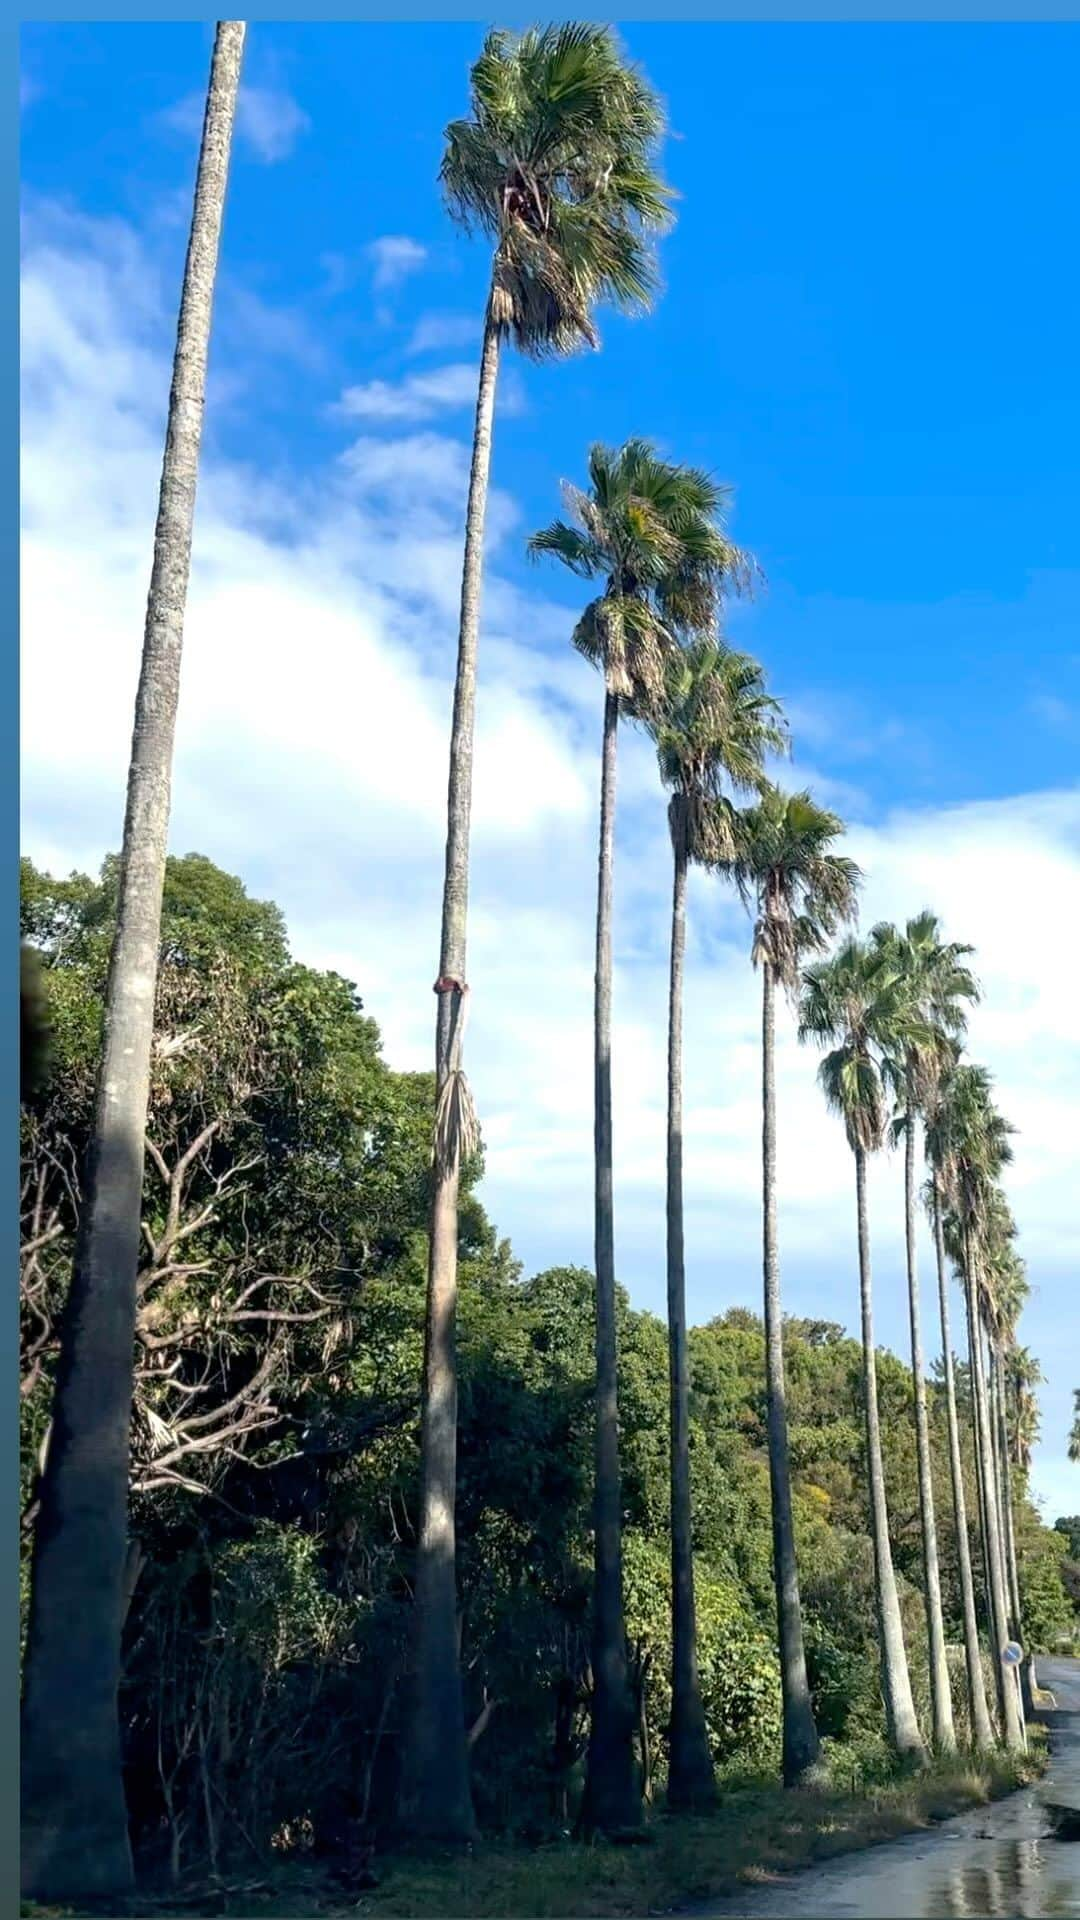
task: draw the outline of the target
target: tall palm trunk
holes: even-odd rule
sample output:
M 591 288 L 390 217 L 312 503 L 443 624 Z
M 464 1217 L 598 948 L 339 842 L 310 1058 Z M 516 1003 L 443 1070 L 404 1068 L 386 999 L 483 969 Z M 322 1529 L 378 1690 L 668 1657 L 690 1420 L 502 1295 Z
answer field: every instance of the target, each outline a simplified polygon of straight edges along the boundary
M 989 1324 L 987 1330 L 988 1399 L 993 1467 L 994 1505 L 1003 1581 L 1006 1625 L 1010 1638 L 1019 1641 L 1021 1637 L 1018 1593 L 1014 1585 L 1014 1569 L 1010 1560 L 1011 1514 L 1007 1490 L 1007 1462 L 1001 1404 L 1000 1351 Z M 1027 1709 L 1025 1698 L 1027 1677 L 1022 1663 L 1007 1670 L 1004 1681 L 1015 1691 L 1021 1731 L 1026 1745 L 1025 1721 Z
M 1005 1742 L 1011 1751 L 1023 1750 L 1024 1741 L 1017 1692 L 1010 1672 L 1002 1665 L 1001 1654 L 1008 1641 L 1008 1612 L 998 1530 L 996 1522 L 993 1480 L 993 1457 L 985 1378 L 969 1240 L 964 1250 L 964 1282 L 978 1454 L 982 1464 L 984 1538 L 989 1569 L 989 1587 L 993 1653 L 999 1680 L 999 1698 Z
M 595 1121 L 596 1409 L 595 1430 L 593 1688 L 583 1824 L 590 1830 L 613 1831 L 638 1824 L 642 1814 L 633 1750 L 634 1715 L 628 1680 L 622 1586 L 621 1493 L 618 1434 L 612 1152 L 611 1048 L 613 860 L 618 697 L 609 690 L 605 694 L 602 765 L 595 988 Z
M 1001 1481 L 1002 1507 L 1007 1584 L 1013 1627 L 1017 1638 L 1021 1637 L 1022 1620 L 1016 1551 L 1011 1466 L 1006 1407 L 1006 1379 L 1002 1345 L 996 1344 L 992 1350 L 996 1406 L 996 1425 Z
M 213 298 L 245 22 L 218 22 L 212 60 L 177 332 L 127 793 L 114 942 L 105 999 L 102 1053 L 83 1207 L 56 1382 L 51 1440 L 40 1492 L 22 1708 L 22 1879 L 26 1895 L 49 1900 L 122 1894 L 132 1881 L 117 1709 L 127 1538 L 130 1412 L 145 1135 L 175 726 Z
M 407 1733 L 401 1823 L 413 1837 L 450 1844 L 470 1841 L 477 1832 L 471 1794 L 458 1639 L 455 1524 L 457 1423 L 456 1321 L 460 1156 L 453 1141 L 446 1152 L 436 1152 L 433 1168 L 421 1426 L 420 1524 L 415 1572 L 412 1653 L 412 1701 Z M 458 1070 L 464 997 L 477 660 L 484 537 L 500 339 L 489 305 L 484 328 L 467 507 L 456 678 L 450 746 L 448 807 L 436 1030 L 436 1098 L 440 1101 L 451 1073 Z
M 935 1247 L 936 1251 L 952 1489 L 964 1629 L 964 1643 L 972 1742 L 978 1752 L 989 1750 L 993 1744 L 993 1734 L 986 1697 L 979 1641 L 956 1400 L 940 1190 L 935 1175 L 933 1187 Z
M 934 1746 L 938 1752 L 954 1752 L 956 1745 L 943 1620 L 922 1338 L 917 1254 L 915 1093 L 914 1072 L 909 1062 L 906 1075 L 905 1178 L 905 1232 L 918 1476 Z
M 672 1604 L 672 1704 L 670 1728 L 668 1804 L 675 1809 L 706 1805 L 715 1800 L 716 1788 L 697 1665 L 689 1453 L 689 1394 L 683 1215 L 683 985 L 688 857 L 685 812 L 681 794 L 672 803 L 674 866 L 670 961 L 667 1162 L 667 1296 L 669 1339 Z
M 872 1313 L 872 1283 L 866 1195 L 866 1155 L 860 1147 L 855 1152 L 865 1413 L 871 1526 L 875 1568 L 875 1584 L 881 1654 L 881 1675 L 888 1736 L 897 1754 L 922 1756 L 924 1751 L 914 1707 L 889 1537 L 876 1380 L 876 1365 Z
M 1008 1416 L 1008 1379 L 1003 1348 L 999 1341 L 995 1349 L 999 1446 L 1002 1480 L 1002 1499 L 1007 1586 L 1011 1607 L 1013 1635 L 1023 1647 L 1025 1639 L 1020 1589 L 1012 1482 L 1012 1469 Z M 1033 1658 L 1027 1648 L 1017 1671 L 1022 1719 L 1029 1720 L 1036 1711 L 1035 1689 L 1037 1684 Z
M 1009 1638 L 1015 1637 L 1016 1628 L 1012 1613 L 1004 1512 L 1002 1469 L 999 1446 L 999 1435 L 993 1341 L 987 1330 L 985 1350 L 980 1339 L 980 1361 L 985 1367 L 987 1413 L 989 1428 L 989 1485 L 992 1491 L 992 1514 L 1001 1574 L 1003 1601 L 1002 1623 Z M 1018 1678 L 1011 1669 L 1006 1675 L 1006 1681 Z
M 775 981 L 773 966 L 764 958 L 762 965 L 763 993 L 762 1033 L 763 1151 L 763 1264 L 768 1430 L 774 1568 L 783 1705 L 782 1771 L 785 1785 L 794 1785 L 819 1756 L 819 1742 L 812 1709 L 806 1666 L 792 1508 L 783 1350 L 776 1202 Z
M 967 1294 L 965 1285 L 965 1309 L 968 1337 L 969 1379 L 974 1455 L 979 1514 L 979 1531 L 985 1606 L 991 1649 L 996 1645 L 996 1634 L 989 1540 L 987 1475 L 976 1401 L 970 1314 L 967 1307 Z M 999 1659 L 994 1658 L 995 1690 L 999 1728 L 1004 1729 L 1004 1695 L 1005 1675 Z

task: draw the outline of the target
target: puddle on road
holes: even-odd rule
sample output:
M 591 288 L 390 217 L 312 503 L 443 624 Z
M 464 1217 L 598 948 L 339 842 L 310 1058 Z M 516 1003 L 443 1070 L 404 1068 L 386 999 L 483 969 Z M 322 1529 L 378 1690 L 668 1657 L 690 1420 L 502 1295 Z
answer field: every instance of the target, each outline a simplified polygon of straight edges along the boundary
M 1046 1814 L 1036 1795 L 1028 1790 L 997 1804 L 960 1816 L 938 1829 L 843 1857 L 778 1884 L 749 1889 L 711 1908 L 706 1920 L 875 1920 L 878 1915 L 909 1920 L 1080 1920 L 1080 1844 L 1060 1841 L 1049 1832 Z
M 1055 1837 L 1045 1801 L 1080 1807 L 1080 1662 L 1046 1661 L 1047 1684 L 1059 1698 L 1061 1711 L 1048 1714 L 1052 1761 L 1040 1792 L 1028 1789 L 948 1821 L 938 1828 L 833 1860 L 779 1883 L 748 1889 L 701 1912 L 699 1920 L 885 1920 L 1064 1920 L 1080 1920 L 1080 1843 Z
M 940 1877 L 938 1886 L 930 1890 L 927 1904 L 917 1910 L 922 1920 L 995 1920 L 1040 1920 L 1049 1916 L 1071 1916 L 1080 1914 L 1080 1883 L 1075 1874 L 1055 1877 L 1055 1857 L 1060 1844 L 1052 1840 L 1029 1839 L 992 1843 L 993 1858 L 985 1864 L 964 1864 Z
M 1080 1913 L 1080 1848 L 1040 1834 L 1009 1839 L 991 1838 L 979 1829 L 971 1832 L 943 1831 L 928 1845 L 921 1841 L 894 1843 L 863 1856 L 849 1856 L 780 1885 L 755 1889 L 713 1908 L 715 1920 L 855 1920 L 879 1916 L 902 1916 L 904 1920 L 1076 1920 Z

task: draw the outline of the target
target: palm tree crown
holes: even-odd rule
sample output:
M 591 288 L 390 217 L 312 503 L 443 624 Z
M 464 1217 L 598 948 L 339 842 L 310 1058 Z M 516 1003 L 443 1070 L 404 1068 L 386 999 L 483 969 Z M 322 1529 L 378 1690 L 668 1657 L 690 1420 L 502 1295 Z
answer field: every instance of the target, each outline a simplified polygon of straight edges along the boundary
M 936 1085 L 953 1060 L 966 1030 L 965 1001 L 973 1003 L 980 997 L 977 985 L 964 960 L 973 950 L 970 946 L 942 941 L 939 917 L 927 909 L 907 921 L 903 933 L 890 923 L 878 923 L 870 934 L 871 946 L 888 955 L 917 1022 L 926 1030 L 921 1036 L 910 1032 L 898 1058 L 888 1062 L 890 1077 L 898 1089 L 904 1087 L 909 1070 L 916 1102 L 925 1112 L 933 1102 Z
M 668 811 L 673 843 L 691 859 L 718 862 L 732 845 L 733 811 L 724 793 L 725 780 L 739 793 L 763 789 L 765 755 L 786 750 L 787 733 L 778 702 L 766 692 L 763 670 L 755 659 L 705 637 L 670 656 L 665 699 L 652 725 L 662 782 L 673 792 Z
M 477 228 L 495 240 L 490 318 L 527 355 L 536 359 L 597 343 L 591 309 L 601 299 L 630 310 L 648 307 L 657 285 L 651 239 L 669 223 L 672 194 L 655 170 L 654 155 L 665 124 L 660 103 L 646 81 L 626 59 L 610 27 L 570 22 L 514 35 L 500 29 L 489 33 L 471 73 L 471 115 L 448 125 L 440 178 L 451 212 L 466 228 Z
M 529 540 L 531 555 L 552 554 L 580 579 L 606 579 L 605 592 L 586 608 L 571 637 L 579 652 L 605 672 L 606 689 L 624 702 L 636 703 L 643 713 L 658 709 L 663 699 L 668 663 L 680 638 L 708 635 L 714 627 L 723 591 L 745 589 L 753 572 L 752 563 L 728 537 L 720 521 L 727 493 L 702 471 L 663 460 L 648 441 L 632 439 L 616 450 L 596 444 L 589 453 L 589 492 L 564 484 L 563 494 L 570 521 L 556 520 Z
M 843 1118 L 849 1144 L 854 1151 L 873 1152 L 884 1144 L 887 1115 L 880 1060 L 906 1026 L 908 1010 L 890 954 L 851 937 L 829 958 L 805 969 L 799 1017 L 799 1037 L 836 1043 L 819 1066 L 819 1078 L 828 1106 Z
M 861 871 L 852 859 L 829 851 L 830 845 L 844 830 L 840 817 L 817 806 L 806 791 L 790 795 L 772 786 L 736 820 L 731 855 L 720 863 L 733 879 L 748 910 L 755 913 L 753 964 L 768 961 L 780 983 L 791 990 L 797 982 L 800 961 L 809 954 L 822 951 L 841 923 L 854 917 Z

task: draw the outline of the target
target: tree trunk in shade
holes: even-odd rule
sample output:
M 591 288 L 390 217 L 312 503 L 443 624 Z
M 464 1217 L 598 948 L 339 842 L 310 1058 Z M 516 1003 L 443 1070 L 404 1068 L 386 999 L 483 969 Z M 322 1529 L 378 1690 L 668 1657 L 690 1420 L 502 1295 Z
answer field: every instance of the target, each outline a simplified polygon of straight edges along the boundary
M 768 1434 L 774 1567 L 783 1707 L 782 1769 L 785 1786 L 794 1786 L 819 1757 L 819 1741 L 813 1714 L 806 1666 L 791 1495 L 777 1224 L 776 1178 L 775 975 L 767 958 L 763 963 L 762 1061 L 763 1065 L 763 1264 Z
M 608 690 L 605 696 L 602 766 L 595 988 L 595 1151 L 596 1381 L 594 1530 L 593 1688 L 583 1821 L 586 1831 L 615 1832 L 641 1823 L 641 1800 L 633 1748 L 634 1716 L 627 1665 L 622 1583 L 621 1504 L 617 1400 L 617 1365 L 613 1201 L 611 1070 L 612 936 L 615 787 L 618 698 Z
M 943 1234 L 940 1191 L 934 1178 L 934 1227 L 945 1382 L 951 1478 L 964 1629 L 964 1644 L 972 1741 L 977 1751 L 989 1751 L 993 1744 L 993 1732 L 986 1697 L 978 1630 L 956 1400 L 954 1364 L 951 1343 L 947 1272 Z
M 421 1495 L 412 1628 L 410 1694 L 399 1819 L 403 1831 L 417 1839 L 449 1845 L 469 1843 L 477 1832 L 472 1802 L 458 1642 L 455 1521 L 458 1386 L 456 1348 L 458 1229 L 460 1165 L 437 1158 L 433 1171 L 421 1424 Z M 436 1097 L 441 1096 L 451 1069 L 451 1043 L 465 988 L 470 836 L 477 668 L 484 537 L 499 356 L 499 334 L 489 309 L 485 317 L 467 506 L 456 679 L 450 745 L 447 828 L 436 1028 Z
M 934 1748 L 943 1753 L 954 1752 L 956 1745 L 943 1619 L 921 1325 L 917 1251 L 917 1209 L 915 1167 L 915 1092 L 913 1068 L 907 1065 L 907 1123 L 905 1129 L 905 1234 L 920 1513 Z
M 667 1300 L 669 1339 L 672 1603 L 672 1704 L 669 1741 L 668 1805 L 676 1809 L 704 1807 L 716 1801 L 716 1786 L 697 1665 L 689 1448 L 689 1390 L 683 1218 L 683 1062 L 682 1058 L 683 992 L 688 854 L 678 795 L 673 806 L 674 875 L 670 958 L 667 1159 Z
M 863 1150 L 855 1149 L 865 1418 L 867 1442 L 867 1466 L 881 1663 L 882 1688 L 889 1741 L 899 1755 L 924 1756 L 924 1749 L 915 1713 L 889 1536 L 876 1381 L 876 1359 L 873 1334 L 872 1285 L 866 1193 L 866 1157 Z
M 145 1136 L 176 716 L 213 302 L 245 22 L 219 22 L 213 50 L 177 332 L 120 859 L 116 928 L 106 990 L 101 1065 L 72 1282 L 64 1317 L 49 1446 L 35 1536 L 21 1726 L 22 1882 L 25 1896 L 52 1902 L 129 1893 L 133 1876 L 122 1775 L 117 1703 L 128 1544 L 129 1437 Z
M 970 1245 L 965 1248 L 964 1275 L 970 1361 L 978 1448 L 981 1459 L 984 1494 L 984 1537 L 989 1570 L 990 1605 L 992 1624 L 991 1646 L 999 1677 L 999 1698 L 1006 1746 L 1012 1751 L 1022 1751 L 1024 1744 L 1019 1697 L 1010 1671 L 1003 1666 L 1001 1656 L 1008 1641 L 1008 1611 L 993 1484 L 994 1469 L 986 1385 L 970 1251 Z

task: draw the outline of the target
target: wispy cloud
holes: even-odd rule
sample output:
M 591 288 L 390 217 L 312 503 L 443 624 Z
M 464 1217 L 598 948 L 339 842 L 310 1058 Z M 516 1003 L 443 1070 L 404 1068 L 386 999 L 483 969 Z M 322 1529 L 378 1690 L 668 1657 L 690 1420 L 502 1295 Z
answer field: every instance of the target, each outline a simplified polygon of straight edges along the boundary
M 239 92 L 236 113 L 236 135 L 263 164 L 273 164 L 287 158 L 299 138 L 310 125 L 310 118 L 286 90 L 268 86 L 245 85 Z M 191 93 L 160 114 L 157 122 L 167 130 L 188 139 L 197 138 L 202 129 L 206 98 L 200 93 Z
M 302 311 L 296 306 L 275 304 L 243 284 L 227 279 L 221 287 L 218 320 L 225 346 L 240 348 L 241 354 L 296 362 L 314 371 L 324 369 L 326 362 L 325 348 Z
M 379 379 L 346 388 L 330 412 L 339 417 L 391 423 L 409 423 L 427 420 L 442 412 L 458 411 L 475 406 L 478 374 L 474 363 L 451 363 L 424 373 L 412 373 L 397 381 Z M 515 369 L 509 369 L 499 383 L 497 408 L 503 416 L 519 415 L 526 409 L 525 390 Z
M 283 90 L 267 87 L 247 86 L 242 89 L 237 104 L 237 131 L 264 163 L 274 163 L 287 157 L 300 137 L 310 125 L 309 117 L 292 97 Z
M 1029 700 L 1029 710 L 1036 719 L 1049 730 L 1059 735 L 1071 736 L 1080 731 L 1080 710 L 1056 694 L 1036 694 Z
M 428 251 L 422 244 L 406 235 L 387 235 L 377 239 L 368 245 L 367 254 L 373 264 L 373 284 L 377 291 L 390 291 L 423 266 L 428 256 Z
M 433 417 L 438 412 L 463 408 L 475 401 L 477 376 L 475 367 L 465 364 L 450 364 L 427 373 L 411 375 L 398 382 L 376 380 L 346 388 L 336 410 L 345 417 L 398 422 L 418 421 Z
M 431 312 L 420 316 L 405 351 L 411 356 L 437 351 L 454 350 L 479 342 L 480 324 L 475 314 L 448 312 Z

